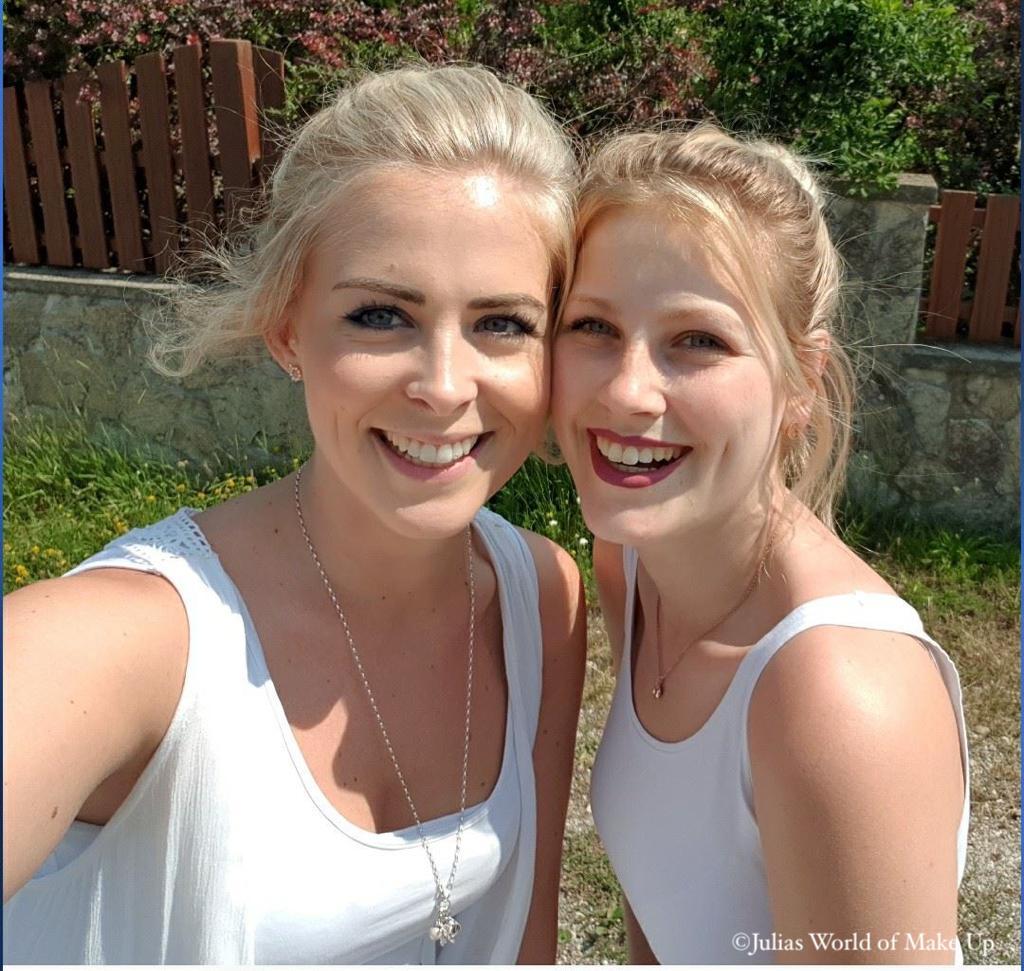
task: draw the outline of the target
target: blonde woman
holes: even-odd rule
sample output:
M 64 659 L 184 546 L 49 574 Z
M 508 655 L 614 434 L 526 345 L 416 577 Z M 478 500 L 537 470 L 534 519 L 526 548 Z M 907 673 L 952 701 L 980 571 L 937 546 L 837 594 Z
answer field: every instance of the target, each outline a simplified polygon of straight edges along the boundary
M 556 341 L 553 408 L 556 430 L 595 536 L 595 571 L 617 665 L 617 688 L 593 772 L 591 801 L 597 828 L 625 893 L 631 960 L 638 963 L 945 962 L 961 959 L 956 935 L 957 891 L 964 867 L 968 818 L 968 761 L 958 676 L 948 656 L 924 631 L 917 613 L 833 532 L 832 507 L 843 477 L 851 409 L 849 369 L 834 332 L 841 274 L 813 176 L 791 153 L 770 144 L 740 141 L 705 125 L 687 133 L 630 134 L 611 139 L 594 156 L 581 188 L 577 265 Z
M 64 577 L 10 595 L 5 612 L 4 958 L 11 963 L 548 963 L 554 960 L 559 862 L 583 669 L 585 611 L 570 556 L 481 508 L 520 465 L 541 436 L 547 412 L 551 313 L 569 258 L 574 161 L 561 132 L 530 97 L 477 68 L 406 69 L 364 78 L 298 130 L 273 179 L 264 213 L 245 244 L 219 255 L 219 285 L 182 292 L 157 357 L 164 369 L 186 375 L 209 356 L 259 340 L 303 391 L 316 448 L 299 473 L 197 515 L 190 509 L 123 537 Z

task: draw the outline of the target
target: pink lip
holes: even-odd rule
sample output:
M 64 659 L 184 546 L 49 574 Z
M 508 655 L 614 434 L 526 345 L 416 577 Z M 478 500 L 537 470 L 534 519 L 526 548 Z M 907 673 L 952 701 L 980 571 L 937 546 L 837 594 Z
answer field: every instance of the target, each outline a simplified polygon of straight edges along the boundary
M 472 451 L 451 465 L 435 468 L 415 464 L 394 451 L 376 432 L 372 436 L 381 450 L 396 470 L 413 479 L 441 484 L 453 481 L 468 473 L 474 467 L 478 467 L 475 456 L 482 443 L 490 437 L 487 432 L 482 435 Z
M 657 440 L 639 436 L 623 436 L 605 428 L 588 428 L 588 433 L 591 437 L 599 436 L 620 444 L 624 446 L 631 445 L 639 448 L 646 447 L 655 448 L 659 447 L 684 448 L 680 443 Z
M 653 472 L 624 473 L 616 468 L 602 455 L 597 446 L 596 436 L 592 429 L 589 435 L 592 465 L 597 476 L 606 483 L 621 487 L 635 489 L 648 487 L 661 481 L 673 473 L 690 452 L 691 448 L 685 448 L 682 455 L 677 459 Z M 639 442 L 647 444 L 650 440 L 634 439 L 624 444 Z M 622 440 L 617 435 L 615 440 Z

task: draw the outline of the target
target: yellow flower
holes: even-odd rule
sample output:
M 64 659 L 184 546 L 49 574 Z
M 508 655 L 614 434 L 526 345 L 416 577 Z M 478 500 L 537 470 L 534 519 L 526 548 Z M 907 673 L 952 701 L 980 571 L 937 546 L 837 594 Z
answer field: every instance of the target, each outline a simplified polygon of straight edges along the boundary
M 235 487 L 236 483 L 233 477 L 226 480 L 225 486 L 230 489 Z
M 39 555 L 40 551 L 40 547 L 37 545 L 33 545 L 31 549 L 32 555 Z
M 206 498 L 206 493 L 202 491 L 201 491 L 197 493 L 197 499 L 201 500 L 205 500 Z
M 180 494 L 186 492 L 186 485 L 180 482 L 176 487 L 176 491 Z
M 29 577 L 29 571 L 24 565 L 19 563 L 15 565 L 14 570 L 16 577 L 23 579 Z
M 155 495 L 150 494 L 146 498 L 146 502 L 149 503 L 155 503 L 156 499 Z

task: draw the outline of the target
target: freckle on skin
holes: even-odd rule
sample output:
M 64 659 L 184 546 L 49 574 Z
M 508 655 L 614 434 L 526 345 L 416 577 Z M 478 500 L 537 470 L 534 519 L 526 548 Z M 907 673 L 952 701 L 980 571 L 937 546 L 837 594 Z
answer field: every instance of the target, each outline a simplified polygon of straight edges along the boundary
M 58 807 L 56 806 L 55 805 L 51 813 L 51 819 L 56 818 L 56 817 L 58 813 Z

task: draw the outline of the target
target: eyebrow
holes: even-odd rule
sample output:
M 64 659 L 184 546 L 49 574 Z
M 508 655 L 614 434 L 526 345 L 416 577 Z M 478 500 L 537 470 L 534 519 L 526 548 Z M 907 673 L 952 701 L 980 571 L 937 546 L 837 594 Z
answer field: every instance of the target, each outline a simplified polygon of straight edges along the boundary
M 726 305 L 721 305 L 716 301 L 712 307 L 707 300 L 699 298 L 695 300 L 684 300 L 676 304 L 665 307 L 659 314 L 662 319 L 678 321 L 696 317 L 719 322 L 726 325 L 737 326 L 742 325 L 742 320 L 734 310 Z M 571 297 L 571 303 L 579 302 L 593 306 L 604 312 L 614 316 L 617 311 L 615 304 L 599 296 L 583 294 Z
M 362 277 L 344 280 L 337 283 L 332 287 L 332 291 L 343 289 L 359 289 L 386 294 L 405 301 L 419 305 L 426 304 L 426 296 L 420 291 L 379 279 Z
M 543 302 L 527 294 L 521 293 L 511 293 L 473 299 L 468 305 L 471 309 L 499 309 L 504 307 L 521 306 L 526 306 L 544 315 L 548 308 Z
M 333 286 L 331 290 L 350 289 L 361 289 L 386 294 L 417 305 L 423 305 L 427 302 L 424 293 L 418 290 L 375 278 L 360 277 L 340 281 Z M 468 306 L 473 309 L 497 309 L 515 306 L 525 306 L 541 314 L 547 313 L 547 306 L 541 301 L 534 297 L 524 293 L 508 293 L 477 298 L 469 302 Z

